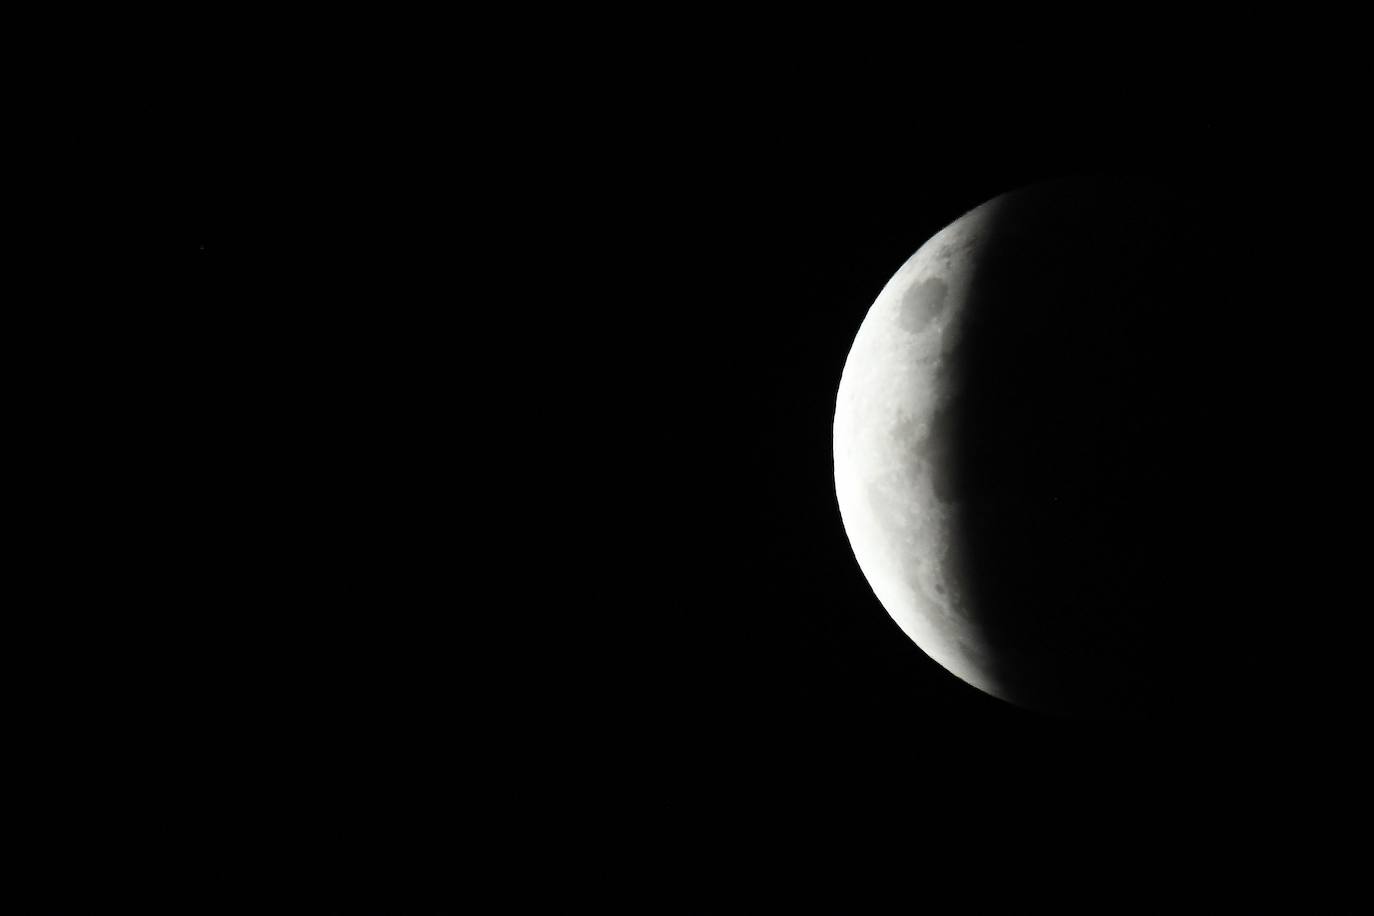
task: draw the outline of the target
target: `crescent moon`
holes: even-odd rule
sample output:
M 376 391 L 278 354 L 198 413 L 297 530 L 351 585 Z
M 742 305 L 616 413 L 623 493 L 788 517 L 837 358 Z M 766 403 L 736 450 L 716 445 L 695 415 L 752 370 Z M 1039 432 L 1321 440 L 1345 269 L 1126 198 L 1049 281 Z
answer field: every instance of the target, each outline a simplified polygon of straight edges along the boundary
M 959 515 L 958 497 L 949 483 L 950 422 L 959 393 L 949 367 L 967 317 L 967 302 L 980 246 L 994 221 L 999 199 L 994 199 L 965 214 L 929 239 L 889 280 L 867 313 L 850 350 L 839 385 L 833 432 L 835 487 L 843 523 L 860 568 L 884 608 L 903 631 L 927 655 L 962 680 L 990 694 L 1001 695 L 991 653 L 983 643 L 963 581 L 957 544 L 951 530 Z

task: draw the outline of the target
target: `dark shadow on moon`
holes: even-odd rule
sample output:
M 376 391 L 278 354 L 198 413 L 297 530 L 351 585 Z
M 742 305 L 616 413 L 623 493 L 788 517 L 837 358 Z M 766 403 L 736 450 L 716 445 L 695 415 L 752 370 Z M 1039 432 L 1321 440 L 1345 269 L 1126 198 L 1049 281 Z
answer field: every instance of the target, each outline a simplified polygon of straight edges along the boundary
M 943 503 L 955 502 L 958 498 L 960 482 L 959 463 L 952 458 L 957 417 L 957 401 L 939 406 L 933 415 L 926 445 L 933 491 L 936 499 Z
M 934 416 L 926 450 L 943 453 L 932 466 L 937 499 L 958 505 L 952 533 L 964 592 L 978 631 L 978 664 L 992 675 L 1003 698 L 1041 711 L 1077 715 L 1133 715 L 1176 701 L 1196 654 L 1179 631 L 1207 613 L 1205 594 L 1181 585 L 1194 582 L 1204 545 L 1185 517 L 1205 502 L 1206 484 L 1188 460 L 1186 444 L 1208 435 L 1176 407 L 1188 398 L 1199 358 L 1175 317 L 1208 306 L 1204 253 L 1181 250 L 1178 222 L 1188 210 L 1165 189 L 1140 183 L 1077 180 L 1041 186 L 1005 196 L 978 251 L 962 333 L 942 370 L 951 398 Z M 903 328 L 923 328 L 945 307 L 943 283 L 928 281 L 913 288 L 902 304 Z

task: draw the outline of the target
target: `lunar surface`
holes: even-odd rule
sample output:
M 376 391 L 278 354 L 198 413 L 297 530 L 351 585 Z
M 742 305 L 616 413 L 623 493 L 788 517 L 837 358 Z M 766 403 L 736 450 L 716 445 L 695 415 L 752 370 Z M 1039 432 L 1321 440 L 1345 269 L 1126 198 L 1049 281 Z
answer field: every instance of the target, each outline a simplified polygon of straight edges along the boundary
M 1235 300 L 1190 201 L 1148 185 L 1087 179 L 1041 185 L 1000 196 L 972 210 L 929 239 L 887 282 L 861 324 L 840 379 L 833 430 L 835 487 L 843 522 L 860 568 L 882 606 L 923 652 L 970 685 L 1021 706 L 1070 715 L 1108 715 L 1154 703 L 1186 681 L 1187 670 L 1210 668 L 1225 642 L 1197 638 L 1223 597 L 1212 595 L 1218 473 L 1207 457 L 1227 410 L 1214 406 L 1216 353 L 1227 341 L 1203 330 L 1215 303 Z
M 883 606 L 902 629 L 927 655 L 968 683 L 994 695 L 1000 691 L 966 591 L 953 529 L 958 521 L 958 501 L 948 484 L 952 409 L 957 396 L 949 370 L 963 326 L 978 249 L 994 222 L 997 206 L 995 199 L 973 210 L 932 237 L 891 278 L 872 305 L 854 341 L 841 378 L 834 424 L 834 460 L 836 489 L 843 521 L 860 567 Z

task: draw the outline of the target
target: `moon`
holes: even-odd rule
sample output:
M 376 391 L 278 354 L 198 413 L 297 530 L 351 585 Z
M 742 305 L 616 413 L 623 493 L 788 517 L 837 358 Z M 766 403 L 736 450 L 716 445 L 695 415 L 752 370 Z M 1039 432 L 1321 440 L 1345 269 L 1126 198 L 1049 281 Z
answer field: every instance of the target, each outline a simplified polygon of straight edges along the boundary
M 956 539 L 951 535 L 959 514 L 958 500 L 947 484 L 951 417 L 958 393 L 946 377 L 964 326 L 977 252 L 993 226 L 998 203 L 992 200 L 965 215 L 930 238 L 888 281 L 869 310 L 854 341 L 841 376 L 834 422 L 834 462 L 836 491 L 843 522 L 862 572 L 885 609 L 911 640 L 939 664 L 968 683 L 994 695 L 1000 693 L 989 651 L 981 634 L 962 579 Z
M 1074 178 L 1004 194 L 971 210 L 931 237 L 887 282 L 861 322 L 840 377 L 833 428 L 834 481 L 840 514 L 860 570 L 888 615 L 925 654 L 969 685 L 1017 705 L 1058 714 L 1113 715 L 1150 704 L 1183 682 L 1190 649 L 1206 620 L 1206 507 L 1216 486 L 1198 469 L 1218 413 L 1208 407 L 1206 355 L 1198 328 L 1209 304 L 1227 297 L 1199 244 L 1199 221 L 1189 201 L 1145 182 Z

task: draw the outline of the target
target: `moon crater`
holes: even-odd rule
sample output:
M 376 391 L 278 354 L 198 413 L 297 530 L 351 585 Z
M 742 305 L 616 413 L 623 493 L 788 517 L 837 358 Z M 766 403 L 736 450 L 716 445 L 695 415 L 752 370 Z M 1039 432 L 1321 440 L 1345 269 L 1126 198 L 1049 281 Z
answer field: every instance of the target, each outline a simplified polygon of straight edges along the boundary
M 947 285 L 940 277 L 929 277 L 911 286 L 902 296 L 900 319 L 901 327 L 910 333 L 919 334 L 944 310 L 948 289 Z

